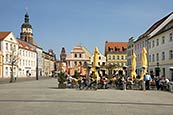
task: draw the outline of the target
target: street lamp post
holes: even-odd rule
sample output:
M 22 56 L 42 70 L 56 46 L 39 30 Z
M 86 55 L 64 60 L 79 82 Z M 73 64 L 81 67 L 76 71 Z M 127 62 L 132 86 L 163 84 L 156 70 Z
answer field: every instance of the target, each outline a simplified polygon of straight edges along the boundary
M 36 54 L 36 80 L 38 80 L 38 51 Z

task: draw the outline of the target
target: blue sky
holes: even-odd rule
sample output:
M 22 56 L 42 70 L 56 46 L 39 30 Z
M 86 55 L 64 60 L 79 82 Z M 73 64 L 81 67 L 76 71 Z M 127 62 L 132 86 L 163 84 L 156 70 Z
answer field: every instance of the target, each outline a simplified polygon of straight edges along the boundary
M 168 14 L 173 11 L 173 0 L 0 0 L 0 31 L 12 31 L 19 38 L 21 25 L 24 21 L 25 9 L 28 8 L 29 12 L 30 19 L 30 23 L 33 28 L 34 39 L 46 52 L 49 49 L 53 49 L 56 54 L 58 59 L 62 47 L 66 47 L 67 54 L 69 54 L 73 47 L 77 45 L 83 45 L 92 53 L 95 47 L 98 47 L 100 51 L 104 54 L 105 41 L 122 42 L 127 42 L 129 38 L 133 36 L 136 39 L 150 27 L 154 23 Z

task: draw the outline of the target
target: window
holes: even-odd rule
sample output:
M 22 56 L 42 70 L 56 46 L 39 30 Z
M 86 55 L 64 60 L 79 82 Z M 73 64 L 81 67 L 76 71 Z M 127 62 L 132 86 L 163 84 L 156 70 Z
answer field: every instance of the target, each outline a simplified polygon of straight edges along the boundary
M 19 54 L 21 57 L 21 51 L 20 49 Z
M 16 52 L 16 45 L 14 45 L 14 49 Z
M 122 61 L 124 58 L 124 56 L 121 56 Z
M 23 67 L 25 65 L 25 61 L 23 59 Z
M 82 62 L 79 62 L 79 65 L 82 65 Z
M 103 67 L 105 64 L 105 62 L 102 62 Z
M 170 36 L 170 41 L 172 41 L 173 40 L 172 37 L 172 33 L 170 33 L 169 38 Z
M 8 76 L 8 67 L 6 67 L 5 70 L 6 76 Z
M 101 60 L 101 56 L 99 56 L 99 60 Z
M 142 47 L 144 47 L 144 40 L 142 43 Z
M 8 43 L 6 43 L 6 50 L 8 50 Z
M 109 60 L 111 60 L 111 56 L 109 56 Z
M 159 61 L 159 53 L 157 53 L 156 56 L 156 61 Z
M 10 45 L 10 50 L 12 51 L 13 50 L 12 45 L 11 43 Z
M 149 62 L 151 62 L 151 55 L 149 55 Z
M 159 46 L 159 39 L 157 39 L 156 45 Z
M 152 62 L 156 61 L 155 60 L 155 55 L 153 53 L 152 58 Z
M 119 56 L 117 56 L 117 60 L 119 60 Z
M 8 54 L 6 54 L 6 64 L 8 61 Z
M 77 62 L 75 60 L 74 65 L 77 66 Z
M 77 58 L 77 54 L 75 54 L 74 57 Z
M 162 60 L 165 60 L 165 52 L 162 52 Z
M 156 46 L 155 45 L 154 39 L 152 42 L 152 47 Z
M 80 59 L 82 56 L 82 54 L 79 54 Z
M 170 50 L 169 53 L 169 59 L 173 59 L 173 50 Z
M 151 42 L 149 42 L 149 48 L 151 48 Z
M 85 60 L 84 65 L 87 65 L 87 62 Z
M 135 45 L 135 51 L 137 49 L 137 45 Z
M 163 35 L 162 40 L 162 44 L 166 43 L 165 42 L 165 37 Z
M 113 60 L 115 60 L 115 56 L 113 54 Z

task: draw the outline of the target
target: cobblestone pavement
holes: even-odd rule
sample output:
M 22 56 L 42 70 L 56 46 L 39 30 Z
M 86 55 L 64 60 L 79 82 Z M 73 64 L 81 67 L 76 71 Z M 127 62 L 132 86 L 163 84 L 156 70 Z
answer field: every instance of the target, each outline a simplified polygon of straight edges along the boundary
M 112 89 L 92 91 L 93 90 L 87 90 L 65 89 L 57 89 L 57 83 L 56 79 L 45 79 L 43 80 L 36 80 L 24 82 L 15 83 L 1 84 L 0 87 L 0 115 L 164 115 L 173 115 L 173 93 L 161 91 L 149 91 L 127 90 L 125 91 Z

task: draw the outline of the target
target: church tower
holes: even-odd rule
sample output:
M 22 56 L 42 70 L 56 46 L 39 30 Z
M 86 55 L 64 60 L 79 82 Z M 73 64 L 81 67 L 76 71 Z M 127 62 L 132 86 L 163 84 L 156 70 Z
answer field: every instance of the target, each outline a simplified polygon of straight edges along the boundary
M 66 52 L 64 46 L 61 51 L 60 58 L 61 61 L 65 62 L 66 60 Z
M 33 44 L 33 38 L 32 27 L 29 22 L 29 16 L 28 11 L 26 11 L 25 18 L 24 17 L 24 22 L 21 27 L 20 39 L 27 42 L 31 44 Z

